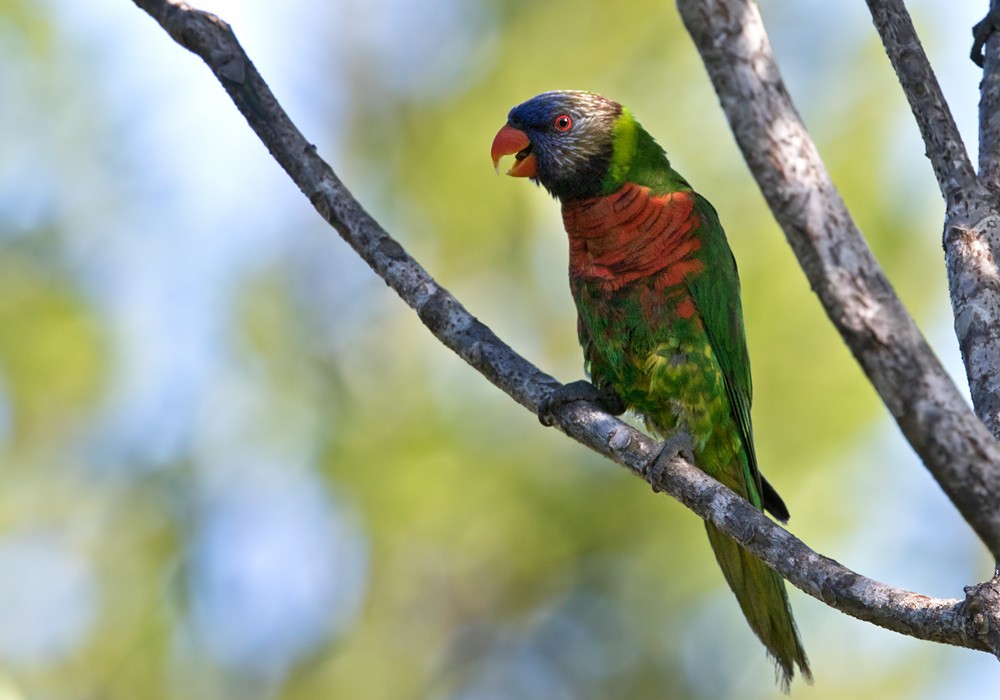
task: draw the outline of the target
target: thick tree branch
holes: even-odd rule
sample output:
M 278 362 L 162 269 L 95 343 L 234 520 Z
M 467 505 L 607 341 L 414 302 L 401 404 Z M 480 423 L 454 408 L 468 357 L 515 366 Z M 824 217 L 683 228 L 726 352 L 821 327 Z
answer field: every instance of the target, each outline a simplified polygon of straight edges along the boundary
M 996 28 L 1000 20 L 1000 0 L 991 0 L 989 12 L 983 22 L 989 32 L 985 41 L 984 69 L 979 110 L 979 179 L 987 194 L 978 194 L 970 204 L 968 213 L 948 211 L 945 223 L 945 250 L 957 333 L 969 377 L 970 385 L 977 412 L 996 435 L 1000 436 L 1000 377 L 996 368 L 1000 362 L 1000 286 L 997 262 L 1000 258 L 1000 149 L 1000 31 Z M 984 364 L 992 368 L 991 372 L 984 371 Z
M 157 20 L 175 40 L 201 57 L 208 64 L 264 144 L 328 222 L 417 313 L 434 335 L 510 396 L 533 411 L 557 383 L 514 352 L 427 274 L 362 208 L 286 116 L 224 21 L 174 0 L 132 0 Z M 656 485 L 736 538 L 795 585 L 816 598 L 855 617 L 910 636 L 981 650 L 991 650 L 990 635 L 993 625 L 981 622 L 988 604 L 969 605 L 980 599 L 971 595 L 968 601 L 934 599 L 872 581 L 813 551 L 739 497 L 684 460 L 675 457 Z M 657 455 L 658 445 L 647 436 L 588 404 L 575 402 L 555 410 L 557 425 L 567 434 L 645 478 L 647 467 Z
M 1000 237 L 996 195 L 980 182 L 973 169 L 955 122 L 902 0 L 868 0 L 874 23 L 909 102 L 946 203 L 944 246 L 956 329 L 976 412 L 994 435 L 1000 437 L 1000 270 L 997 266 Z M 984 82 L 980 115 L 984 142 L 980 158 L 981 166 L 988 172 L 994 171 L 997 145 L 997 115 L 989 110 L 996 108 L 997 95 L 986 88 L 997 77 L 988 72 Z M 991 68 L 999 60 L 991 51 Z
M 895 293 L 844 204 L 784 86 L 756 5 L 748 0 L 677 0 L 682 18 L 704 62 L 742 153 L 824 308 L 924 464 L 996 558 L 1000 555 L 1000 445 L 971 411 Z

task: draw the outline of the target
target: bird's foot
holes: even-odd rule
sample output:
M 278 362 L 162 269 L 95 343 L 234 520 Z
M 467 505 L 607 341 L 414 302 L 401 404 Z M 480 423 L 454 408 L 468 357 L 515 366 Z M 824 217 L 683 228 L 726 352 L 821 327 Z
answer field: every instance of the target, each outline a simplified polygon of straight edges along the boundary
M 1000 3 L 995 0 L 991 0 L 990 8 L 986 16 L 972 28 L 974 40 L 970 54 L 971 59 L 978 67 L 983 67 L 985 60 L 985 45 L 989 37 L 1000 28 Z
M 645 477 L 655 493 L 661 491 L 658 485 L 666 473 L 669 462 L 678 456 L 694 464 L 694 456 L 693 441 L 689 433 L 682 429 L 677 431 L 662 443 L 660 450 L 647 464 L 645 468 Z
M 552 426 L 555 422 L 554 412 L 567 404 L 579 401 L 586 401 L 594 404 L 612 415 L 619 415 L 624 412 L 626 408 L 623 401 L 614 391 L 598 388 L 584 380 L 578 380 L 558 387 L 543 398 L 539 405 L 537 414 L 540 422 L 546 426 Z

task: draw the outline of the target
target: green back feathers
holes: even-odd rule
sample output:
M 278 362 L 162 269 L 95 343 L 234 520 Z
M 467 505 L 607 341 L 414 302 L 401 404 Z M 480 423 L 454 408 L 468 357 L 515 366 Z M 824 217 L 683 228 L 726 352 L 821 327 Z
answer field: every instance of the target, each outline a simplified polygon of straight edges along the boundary
M 699 236 L 702 246 L 700 253 L 712 272 L 686 278 L 686 285 L 697 308 L 712 350 L 724 376 L 726 392 L 746 452 L 745 477 L 748 499 L 758 508 L 763 508 L 762 482 L 755 453 L 751 419 L 752 385 L 749 359 L 746 344 L 739 282 L 736 263 L 714 208 L 708 201 L 700 197 L 696 210 L 700 219 Z

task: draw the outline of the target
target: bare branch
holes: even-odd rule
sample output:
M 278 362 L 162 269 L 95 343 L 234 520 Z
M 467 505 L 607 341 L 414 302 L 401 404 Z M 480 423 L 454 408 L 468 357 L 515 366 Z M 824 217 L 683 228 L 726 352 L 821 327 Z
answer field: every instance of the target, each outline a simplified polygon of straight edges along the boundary
M 977 414 L 992 433 L 1000 437 L 1000 267 L 1000 216 L 995 205 L 995 196 L 982 188 L 965 198 L 958 193 L 949 201 L 944 226 L 944 249 L 956 333 L 962 354 L 974 407 Z
M 977 412 L 994 434 L 1000 437 L 1000 377 L 996 369 L 1000 363 L 1000 272 L 996 264 L 1000 257 L 1000 146 L 1000 33 L 996 30 L 1000 17 L 1000 1 L 991 0 L 989 13 L 982 23 L 988 35 L 985 41 L 984 71 L 979 109 L 979 179 L 986 191 L 978 192 L 961 206 L 949 207 L 945 225 L 945 247 L 956 330 L 967 369 L 972 396 Z
M 845 206 L 784 86 L 756 5 L 748 0 L 677 0 L 682 18 L 705 64 L 742 153 L 763 194 L 829 316 L 918 455 L 964 517 L 995 556 L 1000 554 L 1000 446 L 969 408 L 893 290 Z
M 286 116 L 225 23 L 216 17 L 174 0 L 132 0 L 156 19 L 178 42 L 201 57 L 208 64 L 265 145 L 328 222 L 417 313 L 434 335 L 510 396 L 533 411 L 557 383 L 514 352 L 427 274 L 362 208 Z M 981 650 L 990 650 L 989 624 L 974 625 L 967 602 L 935 599 L 891 587 L 866 578 L 815 552 L 770 520 L 744 500 L 684 460 L 675 457 L 656 485 L 743 543 L 796 586 L 829 605 L 861 619 L 910 636 Z M 590 405 L 580 402 L 556 408 L 557 425 L 568 435 L 644 477 L 660 446 L 647 436 Z
M 988 646 L 996 656 L 1000 659 L 1000 568 L 998 568 L 991 580 L 977 585 L 964 588 L 966 595 L 964 614 L 967 618 L 969 624 L 976 630 L 976 634 L 986 640 Z
M 988 14 L 973 31 L 985 35 L 984 45 L 985 51 L 981 65 L 984 69 L 979 110 L 979 177 L 982 183 L 997 196 L 1000 192 L 1000 33 L 997 26 L 1000 22 L 1000 0 L 991 0 Z
M 909 102 L 924 141 L 927 155 L 931 162 L 943 196 L 946 200 L 951 192 L 975 190 L 979 185 L 963 141 L 907 11 L 901 0 L 867 0 L 875 26 L 881 36 L 888 55 Z
M 997 266 L 1000 236 L 996 194 L 982 184 L 974 172 L 956 125 L 902 0 L 867 0 L 873 19 L 917 122 L 947 206 L 944 230 L 944 244 L 955 323 L 976 413 L 995 436 L 1000 437 L 1000 271 Z M 997 39 L 990 38 L 990 60 L 984 77 L 980 110 L 981 132 L 980 165 L 988 178 L 996 178 L 1000 128 L 995 109 L 1000 95 L 996 68 L 999 61 L 995 50 Z

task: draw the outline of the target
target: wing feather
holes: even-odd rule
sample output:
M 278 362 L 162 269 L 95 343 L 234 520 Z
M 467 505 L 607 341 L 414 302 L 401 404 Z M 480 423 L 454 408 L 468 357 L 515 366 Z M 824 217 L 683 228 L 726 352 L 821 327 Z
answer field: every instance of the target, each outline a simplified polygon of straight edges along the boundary
M 699 196 L 696 208 L 701 219 L 698 235 L 702 243 L 701 254 L 707 268 L 705 272 L 687 276 L 685 281 L 705 328 L 711 348 L 722 371 L 729 403 L 746 452 L 745 478 L 749 500 L 759 508 L 775 505 L 776 517 L 788 517 L 783 504 L 768 483 L 766 489 L 758 467 L 754 446 L 751 418 L 752 385 L 740 297 L 740 287 L 736 264 L 715 211 L 711 204 Z M 778 501 L 772 504 L 764 493 Z

